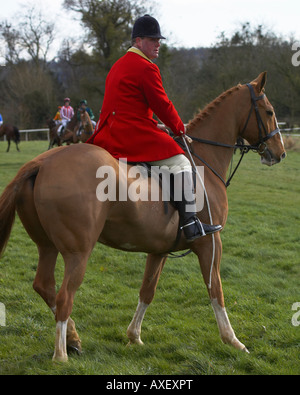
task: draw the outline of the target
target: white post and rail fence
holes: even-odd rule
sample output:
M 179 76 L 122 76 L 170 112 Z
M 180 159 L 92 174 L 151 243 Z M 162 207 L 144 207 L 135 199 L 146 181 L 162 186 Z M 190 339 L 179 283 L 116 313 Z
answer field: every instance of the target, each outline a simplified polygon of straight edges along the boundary
M 47 129 L 35 129 L 23 130 L 19 130 L 20 134 L 24 134 L 25 137 L 24 140 L 27 141 L 29 140 L 29 133 L 37 133 L 42 132 L 47 133 L 47 138 L 48 142 L 50 138 L 49 132 L 49 128 L 45 128 Z
M 47 133 L 47 140 L 49 141 L 50 138 L 49 133 L 49 128 L 44 128 L 46 129 L 41 128 L 40 129 L 36 129 L 20 130 L 19 131 L 22 137 L 22 135 L 24 135 L 24 139 L 22 138 L 23 141 L 29 141 L 29 134 L 32 133 Z M 4 135 L 2 139 L 4 139 L 5 142 L 6 140 L 6 136 Z M 36 140 L 40 140 L 40 138 L 36 138 Z

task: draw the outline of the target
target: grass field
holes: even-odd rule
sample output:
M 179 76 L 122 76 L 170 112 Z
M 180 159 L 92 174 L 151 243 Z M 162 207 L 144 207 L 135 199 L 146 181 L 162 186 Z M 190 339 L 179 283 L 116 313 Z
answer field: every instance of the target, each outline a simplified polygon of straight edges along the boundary
M 260 165 L 258 154 L 249 153 L 244 160 L 228 191 L 230 209 L 228 222 L 222 236 L 224 249 L 221 270 L 227 311 L 237 336 L 249 348 L 250 354 L 245 354 L 221 343 L 216 323 L 196 258 L 191 255 L 185 258 L 168 261 L 162 274 L 154 301 L 147 311 L 142 330 L 143 347 L 125 347 L 127 343 L 126 330 L 135 310 L 144 269 L 145 253 L 130 254 L 97 245 L 91 256 L 84 281 L 76 295 L 72 317 L 75 321 L 81 338 L 84 352 L 82 356 L 70 356 L 68 365 L 53 364 L 51 360 L 54 351 L 55 323 L 52 315 L 42 299 L 33 291 L 32 285 L 37 265 L 37 250 L 17 219 L 6 251 L 0 262 L 0 302 L 6 306 L 6 326 L 0 326 L 0 374 L 110 374 L 114 375 L 189 374 L 193 375 L 218 374 L 300 374 L 300 326 L 292 326 L 292 305 L 300 300 L 299 284 L 300 274 L 300 152 L 290 152 L 282 164 L 269 168 Z M 5 154 L 6 143 L 0 141 L 0 193 L 13 177 L 21 165 L 47 148 L 47 142 L 22 142 L 19 154 L 12 145 L 11 153 Z M 63 263 L 60 257 L 56 271 L 58 285 L 62 279 Z

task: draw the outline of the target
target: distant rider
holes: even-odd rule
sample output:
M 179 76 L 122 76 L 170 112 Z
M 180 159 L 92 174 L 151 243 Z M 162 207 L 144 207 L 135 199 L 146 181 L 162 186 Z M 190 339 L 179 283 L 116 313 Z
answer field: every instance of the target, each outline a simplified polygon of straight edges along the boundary
M 61 125 L 62 123 L 62 118 L 60 113 L 62 106 L 58 106 L 58 109 L 56 114 L 54 118 L 52 119 L 54 120 L 56 125 Z
M 69 121 L 73 118 L 74 114 L 74 110 L 70 105 L 70 97 L 69 99 L 68 97 L 64 99 L 64 106 L 61 108 L 60 113 L 62 120 L 62 127 L 58 130 L 59 134 L 61 134 L 62 130 L 65 128 Z
M 80 101 L 79 106 L 77 113 L 77 118 L 81 123 L 81 113 L 85 111 L 89 114 L 90 119 L 93 126 L 93 129 L 95 129 L 96 124 L 95 120 L 94 122 L 95 117 L 91 108 L 87 106 L 89 105 L 88 104 L 87 100 L 84 99 Z M 79 135 L 82 127 L 82 124 L 80 124 L 79 131 Z

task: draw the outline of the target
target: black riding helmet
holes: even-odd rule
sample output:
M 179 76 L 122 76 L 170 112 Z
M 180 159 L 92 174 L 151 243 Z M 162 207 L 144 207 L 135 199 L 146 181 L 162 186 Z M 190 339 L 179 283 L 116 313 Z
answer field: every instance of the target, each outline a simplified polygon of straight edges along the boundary
M 137 19 L 133 27 L 132 35 L 132 39 L 133 39 L 137 37 L 147 37 L 151 38 L 166 39 L 161 34 L 159 22 L 154 18 L 147 14 Z

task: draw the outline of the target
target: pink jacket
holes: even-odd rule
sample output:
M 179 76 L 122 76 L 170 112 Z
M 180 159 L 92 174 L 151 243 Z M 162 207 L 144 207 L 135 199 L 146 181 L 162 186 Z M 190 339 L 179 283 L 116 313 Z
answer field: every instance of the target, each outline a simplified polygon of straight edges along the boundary
M 74 115 L 74 110 L 71 106 L 65 107 L 67 106 L 63 106 L 61 109 L 60 114 L 61 114 L 61 118 L 64 120 L 68 120 L 68 121 L 72 119 Z

